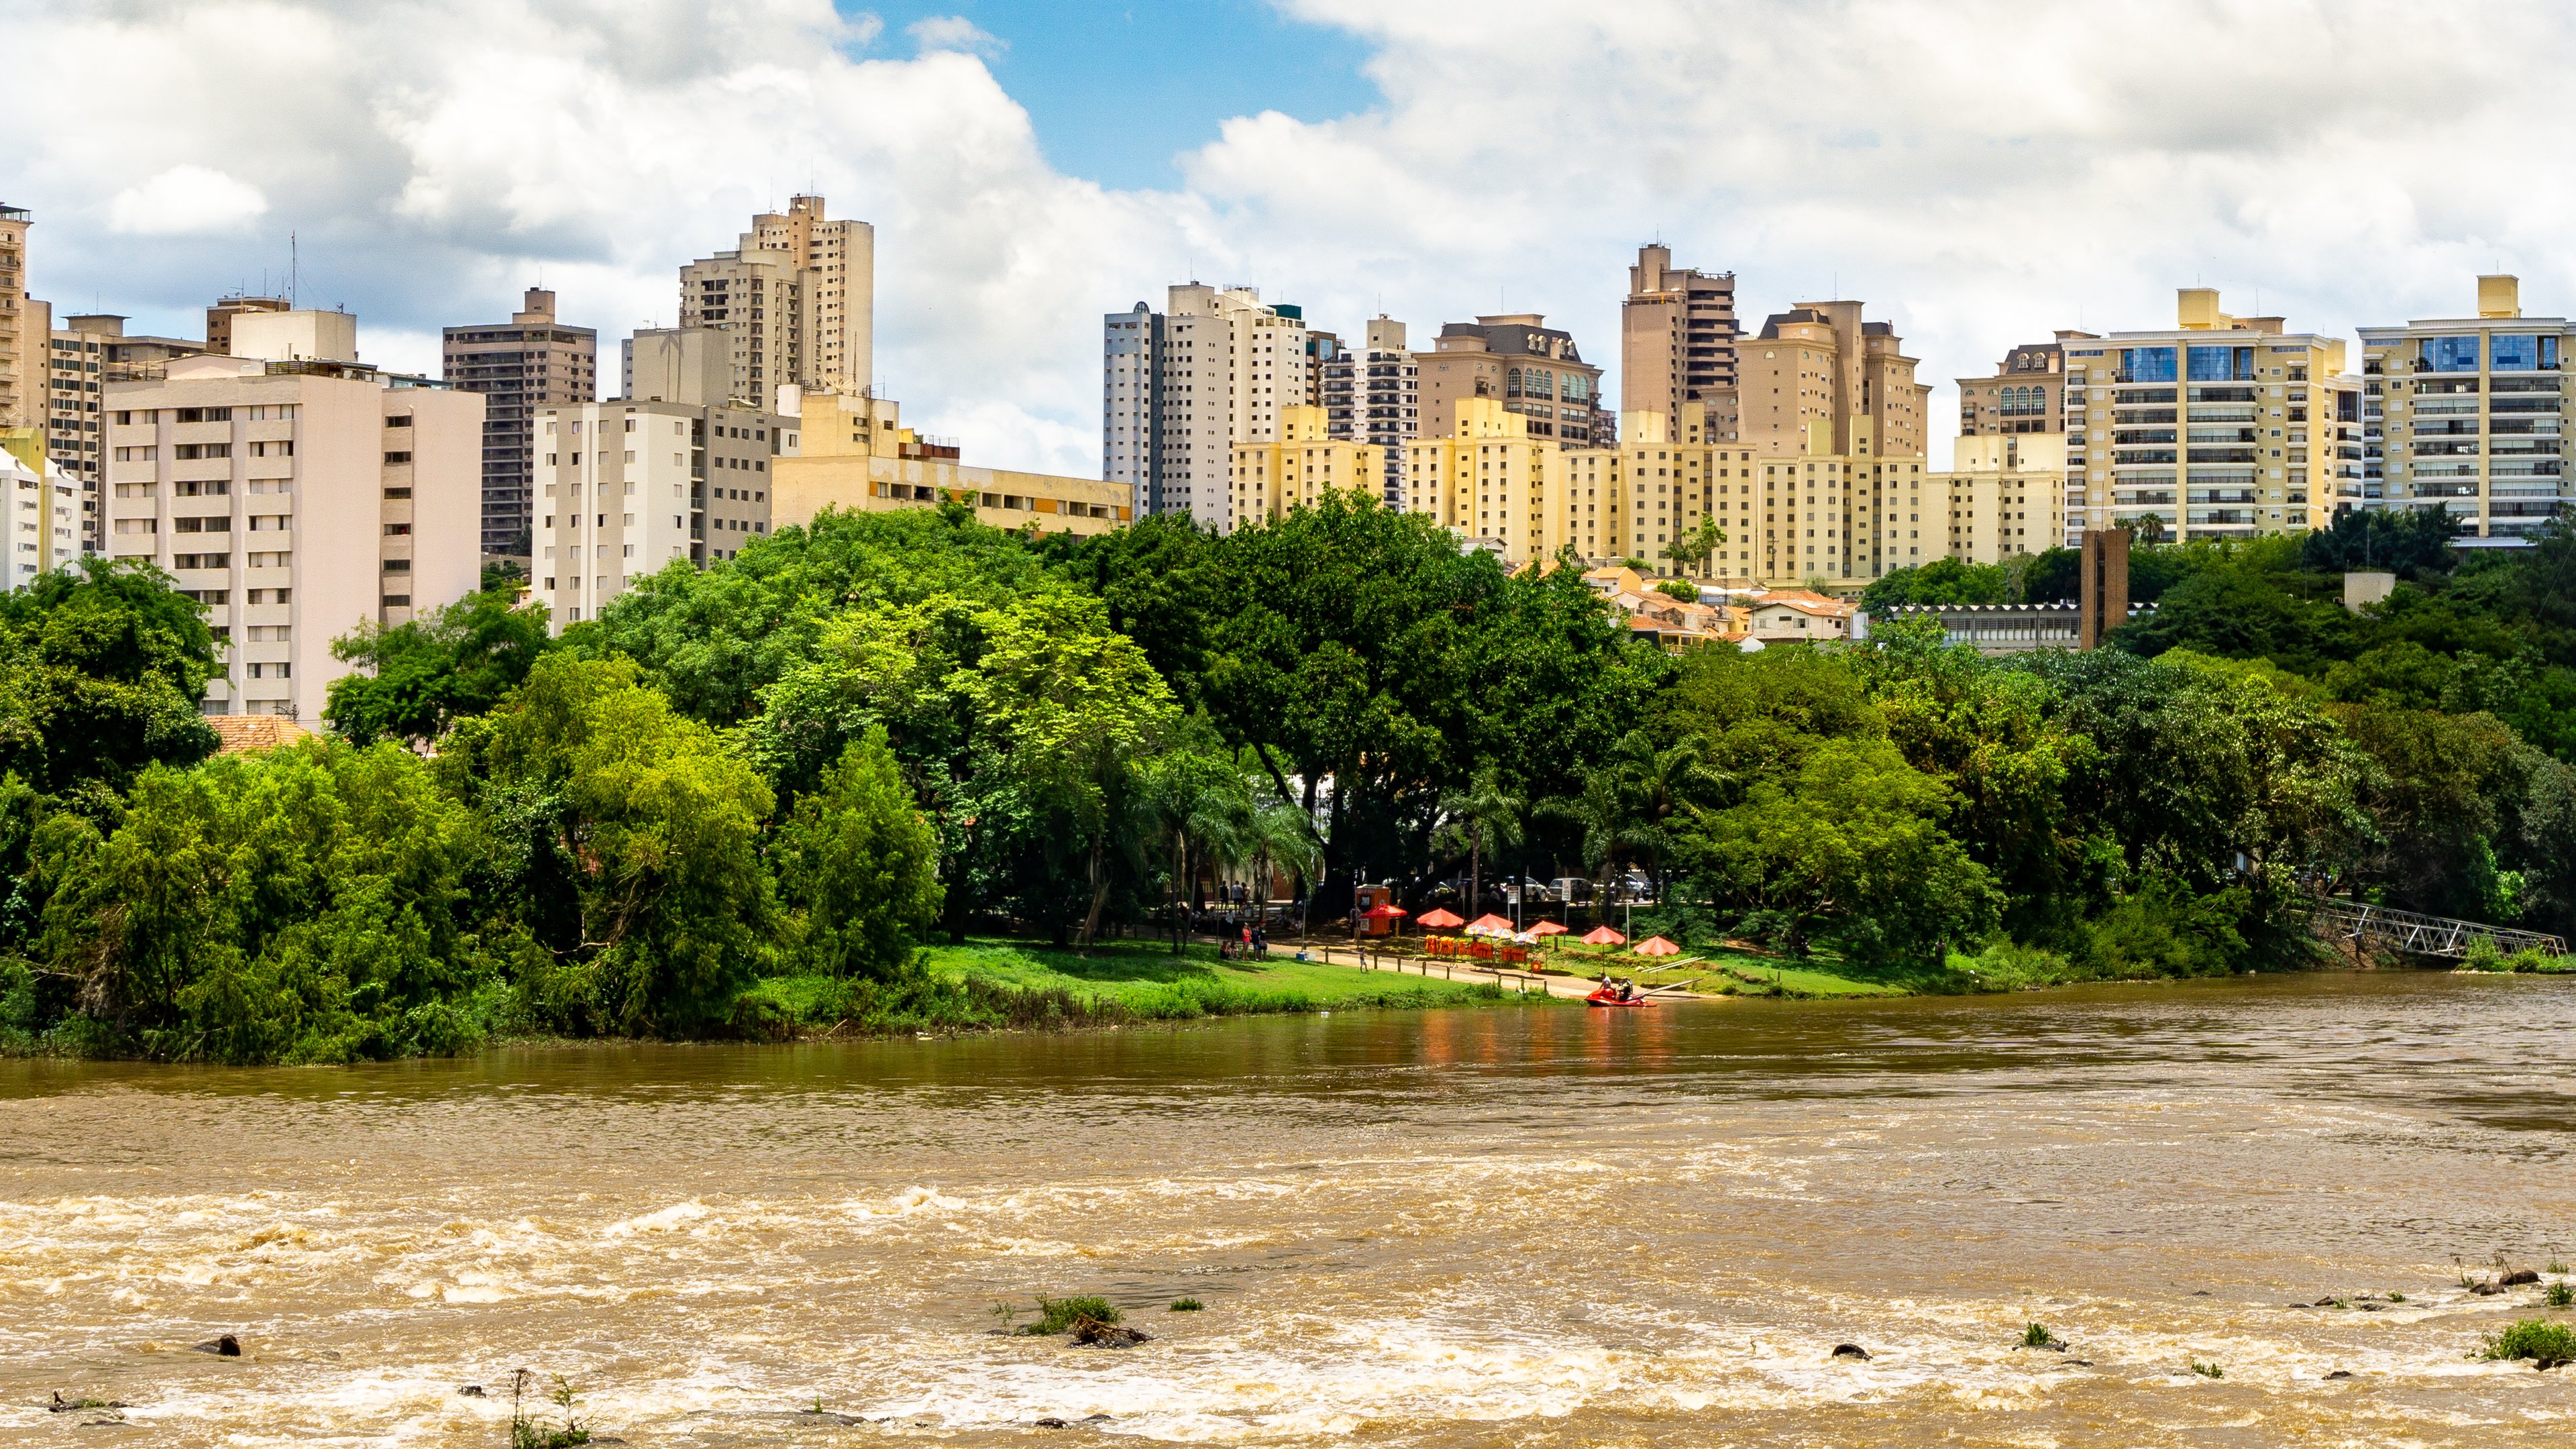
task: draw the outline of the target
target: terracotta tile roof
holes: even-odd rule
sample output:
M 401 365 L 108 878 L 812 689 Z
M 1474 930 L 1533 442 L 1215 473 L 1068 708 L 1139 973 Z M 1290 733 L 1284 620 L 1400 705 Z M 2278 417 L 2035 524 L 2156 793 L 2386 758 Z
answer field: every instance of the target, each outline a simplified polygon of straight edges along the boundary
M 206 722 L 215 729 L 221 741 L 217 754 L 223 754 L 272 749 L 313 737 L 313 732 L 304 728 L 291 718 L 274 715 L 219 715 L 206 717 Z

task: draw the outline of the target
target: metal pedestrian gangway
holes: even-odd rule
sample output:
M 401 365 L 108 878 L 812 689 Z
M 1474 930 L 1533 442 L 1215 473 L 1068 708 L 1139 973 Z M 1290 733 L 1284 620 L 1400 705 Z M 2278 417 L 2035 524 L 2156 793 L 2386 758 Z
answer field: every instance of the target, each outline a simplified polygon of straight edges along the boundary
M 2565 955 L 2565 941 L 2554 935 L 2503 928 L 2478 922 L 2413 913 L 2338 898 L 2317 903 L 2310 920 L 2318 934 L 2354 942 L 2373 941 L 2416 955 L 2463 958 L 2475 940 L 2490 939 L 2501 953 L 2511 955 L 2532 947 L 2551 956 Z

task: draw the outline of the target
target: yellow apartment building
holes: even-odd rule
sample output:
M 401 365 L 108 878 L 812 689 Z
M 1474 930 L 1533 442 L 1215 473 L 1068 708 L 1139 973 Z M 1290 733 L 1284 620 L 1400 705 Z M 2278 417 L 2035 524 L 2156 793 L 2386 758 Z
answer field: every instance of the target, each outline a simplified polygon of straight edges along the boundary
M 1109 532 L 1133 520 L 1133 490 L 1127 483 L 963 465 L 957 444 L 922 437 L 900 423 L 897 402 L 853 394 L 784 391 L 781 398 L 782 411 L 797 411 L 802 423 L 801 454 L 771 459 L 771 530 L 808 524 L 827 507 L 863 512 L 932 507 L 954 500 L 972 508 L 978 520 L 996 527 L 1089 535 Z
M 1940 499 L 1929 505 L 1943 521 L 1946 554 L 1967 563 L 1996 564 L 2015 556 L 2068 545 L 2066 445 L 2063 434 L 1962 436 L 1957 441 L 1952 470 L 1927 478 L 1927 491 Z
M 1231 497 L 1226 526 L 1228 533 L 1254 520 L 1274 519 L 1291 508 L 1312 505 L 1327 491 L 1359 489 L 1382 502 L 1385 450 L 1375 445 L 1331 438 L 1328 409 L 1320 406 L 1293 405 L 1280 408 L 1276 438 L 1235 444 L 1229 470 Z

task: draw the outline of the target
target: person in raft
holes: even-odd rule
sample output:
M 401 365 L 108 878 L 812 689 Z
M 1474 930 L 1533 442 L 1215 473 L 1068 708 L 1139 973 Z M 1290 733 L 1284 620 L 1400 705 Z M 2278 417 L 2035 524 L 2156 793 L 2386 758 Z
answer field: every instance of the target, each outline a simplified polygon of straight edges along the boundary
M 1623 1003 L 1635 999 L 1635 988 L 1632 980 L 1627 978 L 1621 978 L 1618 983 L 1616 999 Z

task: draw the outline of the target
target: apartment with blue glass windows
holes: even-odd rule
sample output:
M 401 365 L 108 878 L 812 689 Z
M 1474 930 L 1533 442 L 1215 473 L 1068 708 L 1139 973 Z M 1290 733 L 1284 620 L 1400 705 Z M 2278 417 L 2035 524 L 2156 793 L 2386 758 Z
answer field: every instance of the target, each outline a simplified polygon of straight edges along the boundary
M 2566 398 L 2562 362 L 2570 326 L 2567 319 L 2522 316 L 2515 276 L 2493 275 L 2478 278 L 2477 316 L 2363 328 L 2364 507 L 2442 507 L 2459 520 L 2467 537 L 2510 538 L 2537 532 L 2571 497 L 2565 459 Z
M 2214 289 L 2180 289 L 2175 328 L 2066 341 L 2064 403 L 2069 459 L 2067 527 L 2090 526 L 2138 525 L 2150 538 L 2240 538 L 2324 526 L 2336 510 L 2362 503 L 2361 379 L 2346 373 L 2343 339 L 2287 332 L 2280 317 L 2237 318 L 2222 312 Z

